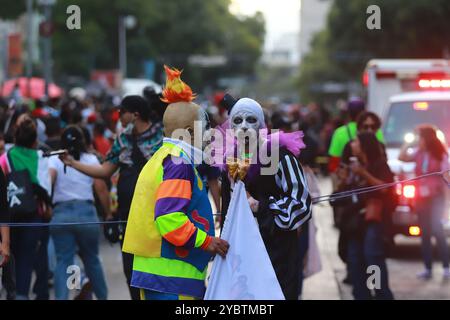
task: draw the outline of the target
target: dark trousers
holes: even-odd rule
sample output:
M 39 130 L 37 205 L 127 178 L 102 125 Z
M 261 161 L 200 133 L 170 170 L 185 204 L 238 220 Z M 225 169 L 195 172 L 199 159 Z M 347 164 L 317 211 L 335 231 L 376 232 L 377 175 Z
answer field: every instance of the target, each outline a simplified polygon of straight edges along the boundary
M 121 251 L 122 253 L 123 270 L 126 277 L 127 283 L 129 288 L 130 294 L 132 300 L 141 300 L 140 294 L 140 290 L 139 289 L 135 287 L 131 287 L 130 283 L 131 283 L 133 260 L 134 256 L 131 254 Z M 123 246 L 123 240 L 121 240 L 121 249 Z
M 378 276 L 379 287 L 374 289 L 375 295 L 375 299 L 386 300 L 391 300 L 394 298 L 388 283 L 388 273 L 385 261 L 382 227 L 380 223 L 371 222 L 367 224 L 364 231 L 358 235 L 353 235 L 348 238 L 347 262 L 351 280 L 353 287 L 353 295 L 356 300 L 368 300 L 373 298 L 368 286 L 368 277 L 374 274 Z M 368 272 L 368 266 L 373 266 L 378 267 L 379 273 L 372 271 Z
M 298 300 L 299 278 L 300 263 L 299 262 L 299 252 L 297 230 L 291 231 L 287 231 L 279 229 L 274 229 L 272 233 L 261 232 L 261 234 L 273 267 L 286 300 Z
M 417 206 L 419 225 L 421 229 L 422 249 L 422 254 L 425 266 L 428 270 L 432 268 L 432 250 L 431 237 L 435 236 L 438 247 L 440 256 L 444 268 L 449 268 L 449 251 L 446 238 L 441 220 L 444 216 L 445 206 L 445 197 L 441 195 L 437 195 L 429 199 L 425 199 L 418 201 Z
M 302 291 L 304 278 L 303 271 L 305 264 L 305 259 L 309 246 L 309 224 L 307 221 L 301 228 L 301 230 L 298 238 L 299 246 L 299 262 L 300 266 L 299 275 L 299 286 L 298 293 L 300 297 L 302 293 Z
M 29 294 L 33 269 L 38 255 L 38 248 L 42 233 L 42 228 L 36 227 L 16 227 L 11 229 L 11 252 L 14 256 L 15 260 L 16 290 L 16 299 L 25 300 L 29 298 Z M 42 222 L 41 218 L 35 218 L 32 222 Z
M 5 288 L 7 294 L 6 299 L 9 300 L 15 300 L 16 296 L 16 286 L 15 265 L 15 261 L 14 256 L 11 252 L 10 257 L 10 258 L 7 264 L 3 266 L 2 275 L 2 279 L 1 279 L 3 287 Z
M 39 243 L 34 269 L 36 273 L 36 280 L 34 286 L 33 291 L 36 295 L 36 300 L 49 300 L 49 287 L 48 283 L 49 279 L 48 251 L 49 233 L 48 227 L 42 227 L 41 230 L 41 238 L 39 239 Z

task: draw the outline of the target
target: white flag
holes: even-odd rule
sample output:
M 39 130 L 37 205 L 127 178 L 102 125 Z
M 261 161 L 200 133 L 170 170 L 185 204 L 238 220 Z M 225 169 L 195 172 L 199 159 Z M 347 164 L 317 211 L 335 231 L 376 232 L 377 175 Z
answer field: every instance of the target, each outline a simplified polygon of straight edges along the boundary
M 214 260 L 204 300 L 283 300 L 285 299 L 270 260 L 261 236 L 256 222 L 251 211 L 246 195 L 245 186 L 240 180 L 235 185 L 223 229 L 221 238 L 227 241 L 231 245 L 225 259 L 217 255 Z

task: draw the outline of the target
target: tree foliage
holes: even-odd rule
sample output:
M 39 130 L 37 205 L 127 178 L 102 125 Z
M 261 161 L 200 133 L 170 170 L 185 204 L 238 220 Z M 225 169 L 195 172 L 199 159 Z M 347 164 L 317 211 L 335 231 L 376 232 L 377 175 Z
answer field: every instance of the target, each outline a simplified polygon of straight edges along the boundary
M 265 30 L 264 18 L 260 13 L 247 17 L 238 17 L 231 14 L 229 10 L 230 0 L 71 0 L 58 0 L 53 10 L 53 16 L 56 26 L 56 30 L 53 39 L 54 73 L 58 75 L 76 75 L 87 77 L 91 69 L 118 69 L 118 19 L 120 15 L 134 15 L 138 24 L 132 29 L 127 31 L 128 74 L 132 77 L 142 76 L 143 61 L 150 59 L 156 60 L 159 72 L 163 63 L 190 70 L 185 74 L 193 80 L 214 80 L 220 75 L 233 75 L 252 72 L 257 61 L 262 52 Z M 212 55 L 227 55 L 229 63 L 224 67 L 208 69 L 195 68 L 188 66 L 188 57 L 193 54 Z M 75 4 L 81 8 L 81 30 L 70 30 L 66 28 L 66 7 Z M 0 17 L 15 18 L 25 9 L 24 1 L 10 0 L 2 0 L 7 3 L 0 12 Z

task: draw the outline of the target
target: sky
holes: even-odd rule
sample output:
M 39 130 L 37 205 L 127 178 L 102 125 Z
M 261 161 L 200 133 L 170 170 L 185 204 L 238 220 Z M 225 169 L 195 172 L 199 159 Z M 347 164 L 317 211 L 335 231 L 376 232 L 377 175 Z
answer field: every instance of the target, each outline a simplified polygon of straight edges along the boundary
M 264 15 L 266 20 L 266 33 L 265 50 L 270 50 L 273 46 L 274 42 L 282 33 L 298 32 L 300 23 L 300 0 L 232 0 L 231 10 L 232 12 L 246 15 L 250 15 L 260 10 Z

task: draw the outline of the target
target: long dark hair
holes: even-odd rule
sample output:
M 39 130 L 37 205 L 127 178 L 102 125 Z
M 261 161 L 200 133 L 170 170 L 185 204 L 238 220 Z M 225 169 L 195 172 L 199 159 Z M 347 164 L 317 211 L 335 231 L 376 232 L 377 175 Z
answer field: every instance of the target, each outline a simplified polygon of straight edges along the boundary
M 447 151 L 443 143 L 438 139 L 437 135 L 437 131 L 434 126 L 425 124 L 427 125 L 422 125 L 417 128 L 419 136 L 424 139 L 426 149 L 431 155 L 433 157 L 439 161 L 442 161 L 444 157 L 447 153 Z
M 381 121 L 377 114 L 367 111 L 362 113 L 358 116 L 358 117 L 356 121 L 358 130 L 362 129 L 362 126 L 366 119 L 370 118 L 374 121 L 376 129 L 379 129 L 381 126 Z
M 68 150 L 69 154 L 77 160 L 81 159 L 80 158 L 82 153 L 86 153 L 87 151 L 86 145 L 83 133 L 79 127 L 74 125 L 70 125 L 63 132 L 61 138 L 61 148 Z

